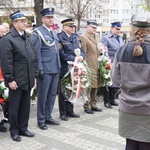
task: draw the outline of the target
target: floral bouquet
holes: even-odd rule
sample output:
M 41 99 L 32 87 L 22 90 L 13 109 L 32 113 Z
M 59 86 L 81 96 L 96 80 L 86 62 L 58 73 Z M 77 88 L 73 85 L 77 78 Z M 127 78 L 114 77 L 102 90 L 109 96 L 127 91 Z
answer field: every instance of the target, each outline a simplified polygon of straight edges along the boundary
M 98 67 L 99 71 L 100 80 L 102 84 L 102 86 L 105 86 L 108 91 L 108 86 L 111 85 L 112 85 L 111 76 L 110 77 L 111 64 L 111 60 L 108 55 L 108 51 L 107 47 L 106 47 L 101 43 L 99 43 L 98 48 L 99 49 L 101 54 L 98 58 L 99 68 Z
M 6 117 L 5 119 L 4 108 L 7 104 L 9 102 L 7 101 L 8 97 L 8 89 L 5 85 L 4 83 L 4 79 L 2 75 L 2 71 L 0 66 L 0 123 L 4 120 L 8 120 Z
M 86 102 L 89 98 L 90 80 L 91 82 L 90 78 L 91 72 L 92 70 L 90 69 L 85 61 L 81 62 L 72 62 L 70 61 L 68 62 L 69 66 L 70 66 L 68 71 L 64 76 L 61 81 L 61 91 L 64 96 L 65 100 L 67 100 L 71 102 L 72 103 L 77 103 L 75 102 L 82 103 Z M 80 55 L 80 49 L 76 49 L 75 52 L 75 53 L 77 56 Z
M 0 81 L 0 96 L 6 100 L 8 99 L 8 88 L 5 86 L 4 81 Z

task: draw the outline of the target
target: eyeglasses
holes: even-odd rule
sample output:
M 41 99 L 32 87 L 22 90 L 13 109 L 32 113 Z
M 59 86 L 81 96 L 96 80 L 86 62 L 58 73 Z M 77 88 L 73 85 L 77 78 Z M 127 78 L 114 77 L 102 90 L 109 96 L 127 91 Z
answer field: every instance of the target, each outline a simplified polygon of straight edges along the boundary
M 51 16 L 44 16 L 44 19 L 53 19 L 55 17 Z
M 120 30 L 120 28 L 117 28 L 115 27 L 116 30 Z
M 19 20 L 16 22 L 27 23 L 27 20 Z

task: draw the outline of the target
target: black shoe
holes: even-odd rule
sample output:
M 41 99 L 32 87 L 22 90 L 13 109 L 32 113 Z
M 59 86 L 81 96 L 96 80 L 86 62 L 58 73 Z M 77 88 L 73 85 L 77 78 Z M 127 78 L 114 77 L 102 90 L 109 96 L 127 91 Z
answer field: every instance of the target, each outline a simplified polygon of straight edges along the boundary
M 59 122 L 54 120 L 55 119 L 50 119 L 52 120 L 46 120 L 45 123 L 49 125 L 60 125 L 60 123 Z
M 60 118 L 61 120 L 68 121 L 68 117 L 65 115 L 61 115 Z
M 118 103 L 114 101 L 114 102 L 109 103 L 114 106 L 118 106 Z
M 93 110 L 89 109 L 85 109 L 85 112 L 89 114 L 94 114 Z
M 112 108 L 112 107 L 110 103 L 106 103 L 103 105 L 107 108 Z
M 80 118 L 80 115 L 73 113 L 67 114 L 68 117 L 76 118 Z
M 11 135 L 11 138 L 15 141 L 20 142 L 21 141 L 21 137 L 19 135 L 15 134 L 16 135 Z
M 102 109 L 101 109 L 97 107 L 91 109 L 94 111 L 102 112 Z
M 1 125 L 0 126 L 0 132 L 5 132 L 3 133 L 7 132 L 7 128 L 5 126 Z
M 20 132 L 19 134 L 23 136 L 30 137 L 34 137 L 35 135 L 36 134 L 29 132 L 28 130 L 24 132 Z
M 46 124 L 44 123 L 40 124 L 39 122 L 38 127 L 42 130 L 47 130 L 48 128 Z

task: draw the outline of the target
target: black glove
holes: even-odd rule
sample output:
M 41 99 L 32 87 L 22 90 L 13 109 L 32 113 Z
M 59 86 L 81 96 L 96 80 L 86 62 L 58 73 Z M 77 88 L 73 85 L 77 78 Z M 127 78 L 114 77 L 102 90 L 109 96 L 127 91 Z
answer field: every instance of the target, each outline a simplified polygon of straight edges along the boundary
M 39 79 L 43 80 L 44 78 L 44 74 L 43 70 L 39 70 L 39 77 L 38 75 Z

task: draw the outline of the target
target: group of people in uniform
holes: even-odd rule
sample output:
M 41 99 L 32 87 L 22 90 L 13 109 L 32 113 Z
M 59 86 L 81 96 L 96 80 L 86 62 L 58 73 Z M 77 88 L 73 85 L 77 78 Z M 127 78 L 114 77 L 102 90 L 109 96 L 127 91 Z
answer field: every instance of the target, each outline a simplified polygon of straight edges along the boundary
M 47 130 L 49 125 L 57 125 L 61 124 L 52 117 L 52 113 L 58 89 L 58 95 L 60 119 L 66 122 L 70 117 L 77 118 L 81 117 L 73 111 L 73 104 L 65 99 L 61 91 L 61 84 L 60 82 L 63 77 L 68 71 L 68 65 L 67 61 L 74 61 L 81 62 L 85 59 L 90 68 L 91 68 L 97 72 L 98 68 L 98 64 L 97 59 L 100 54 L 98 46 L 100 39 L 96 32 L 98 25 L 95 20 L 88 20 L 87 23 L 86 33 L 81 35 L 80 37 L 74 33 L 75 21 L 73 18 L 66 19 L 61 21 L 63 28 L 61 32 L 57 34 L 52 28 L 54 21 L 54 8 L 44 8 L 40 13 L 43 25 L 34 29 L 32 35 L 28 34 L 26 31 L 27 20 L 25 16 L 22 12 L 18 11 L 10 15 L 13 25 L 10 31 L 2 38 L 0 42 L 3 46 L 1 49 L 1 65 L 6 86 L 9 88 L 9 114 L 10 132 L 11 138 L 15 141 L 21 141 L 21 136 L 33 137 L 35 135 L 28 130 L 28 124 L 30 108 L 30 92 L 35 83 L 37 84 L 37 123 L 40 130 Z M 116 22 L 112 24 L 111 30 L 101 41 L 108 49 L 109 55 L 113 63 L 114 56 L 116 52 L 123 44 L 122 40 L 119 36 L 119 32 L 121 27 L 121 22 Z M 90 96 L 88 101 L 83 106 L 86 113 L 93 115 L 94 111 L 100 112 L 103 110 L 97 106 L 97 91 L 100 86 L 100 81 L 97 75 L 91 85 Z M 108 92 L 103 88 L 104 98 L 104 105 L 108 108 L 112 108 L 112 105 L 118 106 L 113 97 L 115 87 L 110 87 Z M 76 56 L 73 51 L 78 48 L 81 52 L 81 56 Z

